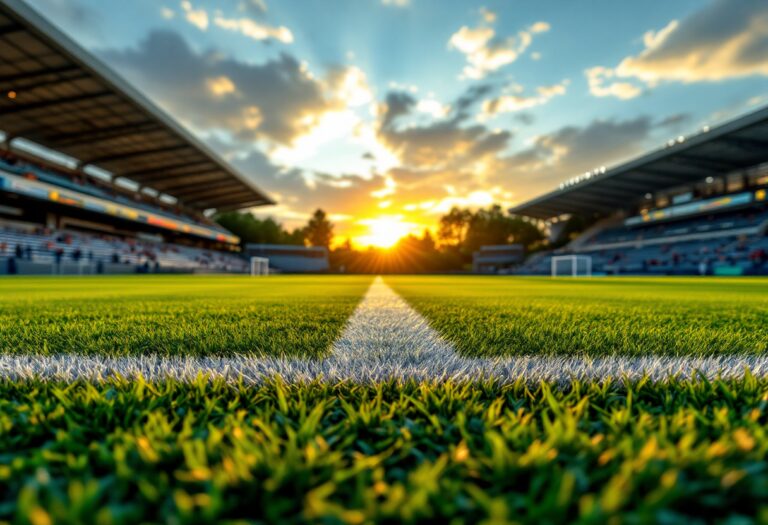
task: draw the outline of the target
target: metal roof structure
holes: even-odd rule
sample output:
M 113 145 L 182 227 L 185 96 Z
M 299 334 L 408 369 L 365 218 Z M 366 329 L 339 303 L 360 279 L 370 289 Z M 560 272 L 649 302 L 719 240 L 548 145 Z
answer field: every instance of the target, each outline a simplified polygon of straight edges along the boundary
M 182 204 L 198 210 L 215 209 L 223 211 L 274 203 L 270 198 L 119 76 L 71 40 L 20 0 L 1 0 L 0 5 L 0 129 L 11 138 L 21 137 L 77 159 L 82 167 L 93 165 L 141 185 L 174 197 Z
M 579 182 L 569 185 L 512 208 L 511 213 L 542 219 L 548 219 L 566 214 L 581 213 L 607 213 L 622 209 L 642 199 L 645 194 L 701 181 L 709 177 L 719 177 L 735 171 L 742 170 L 768 162 L 768 106 L 714 128 L 699 133 L 620 165 L 584 178 Z

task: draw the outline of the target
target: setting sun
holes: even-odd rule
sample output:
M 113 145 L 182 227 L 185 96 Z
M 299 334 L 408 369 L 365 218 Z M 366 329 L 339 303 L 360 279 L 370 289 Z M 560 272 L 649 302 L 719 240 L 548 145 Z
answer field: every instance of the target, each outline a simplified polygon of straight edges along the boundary
M 372 246 L 380 248 L 392 248 L 400 239 L 417 230 L 416 225 L 411 223 L 403 222 L 401 216 L 385 216 L 377 218 L 363 220 L 359 223 L 368 227 L 368 234 L 357 237 L 354 241 L 360 246 Z

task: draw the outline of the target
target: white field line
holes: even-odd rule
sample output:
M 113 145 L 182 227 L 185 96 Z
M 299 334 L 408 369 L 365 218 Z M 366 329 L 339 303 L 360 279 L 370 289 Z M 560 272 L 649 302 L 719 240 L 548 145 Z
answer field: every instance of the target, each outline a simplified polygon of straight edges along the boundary
M 170 378 L 189 381 L 201 375 L 233 381 L 241 379 L 247 383 L 257 383 L 276 375 L 288 382 L 315 380 L 369 382 L 391 379 L 404 380 L 463 380 L 494 379 L 504 384 L 521 379 L 532 382 L 544 380 L 562 383 L 575 379 L 639 378 L 645 375 L 656 381 L 676 377 L 741 377 L 747 367 L 756 376 L 768 376 L 768 356 L 753 355 L 707 356 L 612 356 L 608 357 L 524 356 L 497 358 L 468 358 L 458 355 L 450 344 L 440 337 L 420 315 L 378 277 L 352 315 L 328 358 L 312 360 L 243 356 L 222 358 L 145 356 L 115 357 L 63 354 L 51 356 L 29 355 L 0 355 L 0 377 L 18 379 L 35 377 L 66 380 L 82 379 L 101 380 L 117 375 L 127 378 L 143 377 L 149 381 Z

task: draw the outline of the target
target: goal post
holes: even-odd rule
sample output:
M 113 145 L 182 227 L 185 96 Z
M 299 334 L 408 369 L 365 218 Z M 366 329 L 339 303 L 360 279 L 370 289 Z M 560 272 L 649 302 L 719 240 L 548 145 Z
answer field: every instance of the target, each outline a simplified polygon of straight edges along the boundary
M 592 257 L 584 255 L 563 255 L 561 256 L 553 256 L 551 260 L 551 277 L 558 277 L 565 276 L 568 277 L 591 277 L 592 273 Z
M 250 257 L 250 275 L 254 276 L 269 275 L 269 259 L 264 257 Z

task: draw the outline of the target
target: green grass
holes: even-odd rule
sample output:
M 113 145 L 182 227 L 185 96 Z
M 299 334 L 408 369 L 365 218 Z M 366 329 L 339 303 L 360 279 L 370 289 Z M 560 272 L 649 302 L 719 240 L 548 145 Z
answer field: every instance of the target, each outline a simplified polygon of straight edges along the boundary
M 387 283 L 430 321 L 431 325 L 454 344 L 464 355 L 481 356 L 564 354 L 610 355 L 682 354 L 763 353 L 768 349 L 768 279 L 626 278 L 565 279 L 498 277 L 397 277 L 386 277 Z
M 671 380 L 667 382 L 573 382 L 566 386 L 487 383 L 336 383 L 233 385 L 201 378 L 193 383 L 112 380 L 95 383 L 0 379 L 0 524 L 253 522 L 260 523 L 592 523 L 768 523 L 768 380 L 747 374 L 741 380 Z M 370 283 L 370 277 L 273 277 L 267 278 L 173 277 L 0 279 L 0 351 L 19 354 L 73 352 L 118 355 L 229 355 L 236 354 L 314 356 L 325 354 Z M 567 280 L 465 277 L 390 277 L 386 280 L 466 355 L 765 352 L 768 339 L 768 279 L 619 279 Z
M 63 353 L 70 352 L 117 355 L 135 355 L 149 353 L 168 355 L 230 355 L 240 353 L 264 355 L 315 356 L 325 354 L 370 284 L 371 277 L 320 277 L 274 276 L 264 279 L 245 277 L 159 276 L 127 277 L 46 278 L 0 278 L 0 351 L 7 353 Z
M 768 382 L 747 376 L 740 380 L 596 385 L 575 383 L 564 389 L 478 384 L 281 385 L 277 383 L 250 387 L 200 381 L 194 384 L 126 382 L 68 384 L 0 381 L 0 521 L 23 523 L 191 523 L 246 519 L 264 523 L 559 523 L 564 521 L 586 523 L 746 523 L 745 518 L 768 520 Z

